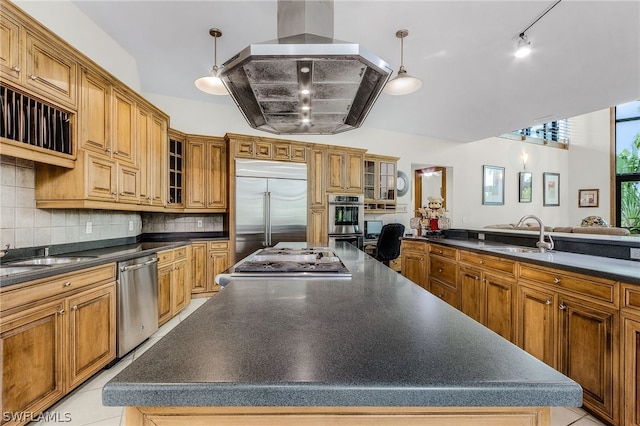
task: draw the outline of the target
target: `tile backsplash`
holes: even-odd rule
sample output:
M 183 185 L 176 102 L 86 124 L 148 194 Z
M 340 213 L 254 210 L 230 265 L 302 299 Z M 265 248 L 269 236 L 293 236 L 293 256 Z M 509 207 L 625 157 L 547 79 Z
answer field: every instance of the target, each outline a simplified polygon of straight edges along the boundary
M 0 156 L 0 244 L 2 248 L 8 244 L 13 248 L 22 248 L 136 236 L 142 232 L 142 219 L 140 214 L 135 212 L 120 212 L 105 210 L 63 209 L 37 209 L 35 201 L 35 169 L 34 162 L 7 156 Z M 89 221 L 92 233 L 87 233 Z
M 185 214 L 143 213 L 142 218 L 143 225 L 142 230 L 143 233 L 160 233 L 183 232 L 221 232 L 224 228 L 224 216 L 221 214 Z

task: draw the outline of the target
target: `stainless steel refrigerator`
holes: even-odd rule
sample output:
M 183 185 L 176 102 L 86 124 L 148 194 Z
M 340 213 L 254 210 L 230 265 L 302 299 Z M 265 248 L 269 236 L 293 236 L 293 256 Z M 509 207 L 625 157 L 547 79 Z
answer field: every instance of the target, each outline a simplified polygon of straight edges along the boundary
M 280 242 L 295 242 L 306 241 L 307 197 L 307 169 L 306 164 L 272 161 L 236 159 L 235 185 L 236 197 L 235 216 L 235 260 L 239 261 L 260 248 L 272 246 Z

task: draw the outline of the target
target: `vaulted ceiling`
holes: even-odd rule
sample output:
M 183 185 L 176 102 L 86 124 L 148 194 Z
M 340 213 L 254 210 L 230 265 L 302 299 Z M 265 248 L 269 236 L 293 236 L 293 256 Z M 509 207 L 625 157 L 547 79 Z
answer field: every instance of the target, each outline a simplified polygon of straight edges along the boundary
M 334 38 L 358 43 L 390 64 L 396 74 L 400 61 L 400 41 L 395 36 L 396 30 L 406 28 L 410 33 L 404 43 L 404 65 L 409 73 L 422 79 L 423 85 L 419 92 L 403 96 L 381 94 L 363 126 L 464 142 L 473 141 L 558 118 L 571 117 L 640 98 L 640 1 L 586 1 L 564 0 L 526 31 L 534 50 L 526 59 L 516 59 L 513 55 L 518 34 L 556 1 L 424 1 L 334 0 Z M 213 63 L 213 41 L 208 31 L 212 26 L 224 33 L 218 40 L 218 65 L 249 45 L 277 38 L 277 0 L 128 1 L 73 0 L 74 4 L 136 59 L 143 92 L 234 106 L 231 97 L 204 94 L 195 88 L 193 81 L 209 72 Z

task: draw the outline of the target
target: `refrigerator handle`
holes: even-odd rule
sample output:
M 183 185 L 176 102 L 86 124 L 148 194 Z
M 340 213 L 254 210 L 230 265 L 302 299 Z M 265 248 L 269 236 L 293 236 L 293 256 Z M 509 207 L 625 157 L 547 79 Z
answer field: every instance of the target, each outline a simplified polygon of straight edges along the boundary
M 270 192 L 264 192 L 264 204 L 265 208 L 264 217 L 264 237 L 263 246 L 267 247 L 271 246 L 271 229 L 270 210 L 271 212 L 270 205 Z

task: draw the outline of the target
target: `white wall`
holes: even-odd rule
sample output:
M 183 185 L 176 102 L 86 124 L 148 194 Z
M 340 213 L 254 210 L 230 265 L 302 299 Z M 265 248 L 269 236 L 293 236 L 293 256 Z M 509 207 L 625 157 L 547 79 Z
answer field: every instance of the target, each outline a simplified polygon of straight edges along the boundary
M 571 120 L 576 129 L 570 151 L 496 138 L 491 138 L 471 143 L 463 144 L 402 133 L 387 132 L 372 128 L 376 124 L 368 122 L 363 128 L 332 136 L 292 136 L 288 139 L 364 148 L 374 153 L 401 157 L 397 167 L 412 177 L 412 164 L 430 164 L 454 168 L 451 187 L 453 199 L 447 201 L 454 227 L 477 228 L 490 224 L 515 222 L 524 214 L 535 214 L 542 218 L 546 225 L 578 225 L 581 218 L 595 213 L 608 219 L 609 189 L 608 161 L 609 137 L 609 122 L 607 111 L 601 111 Z M 111 40 L 69 1 L 55 1 L 55 6 L 48 6 L 48 2 L 17 0 L 17 4 L 135 90 L 140 87 L 134 60 Z M 143 92 L 145 97 L 171 116 L 171 127 L 184 132 L 221 136 L 228 132 L 271 136 L 250 128 L 234 105 L 223 105 L 189 100 Z M 482 206 L 481 201 L 482 165 L 505 166 L 505 206 Z M 542 207 L 542 172 L 560 173 L 560 207 Z M 526 170 L 533 172 L 533 203 L 518 203 L 518 172 L 522 170 L 521 156 L 523 149 L 530 155 Z M 580 209 L 576 208 L 578 188 L 600 188 L 600 209 Z M 379 215 L 385 222 L 400 221 L 407 225 L 413 208 L 413 190 L 397 201 L 408 206 L 407 214 Z M 377 102 L 383 102 L 387 95 L 383 94 Z M 460 117 L 460 125 L 465 125 L 464 117 Z M 61 3 L 67 3 L 66 7 L 60 8 Z

